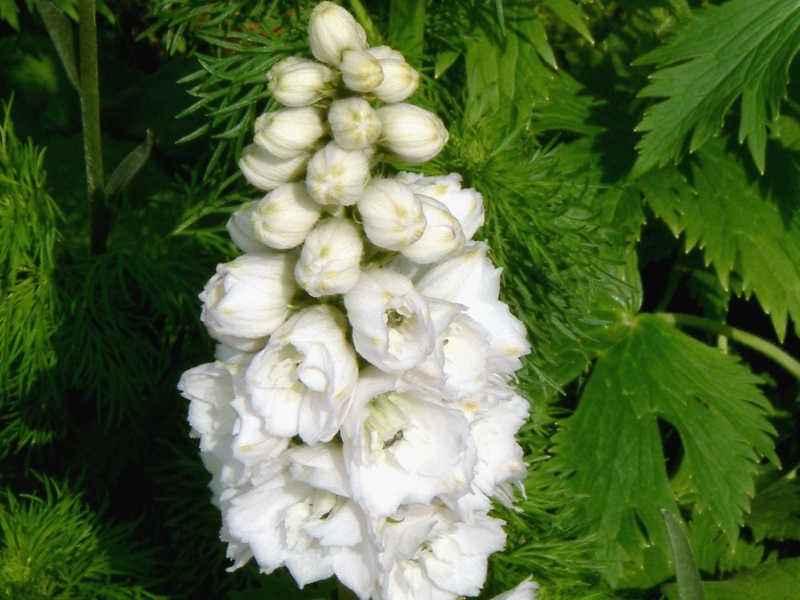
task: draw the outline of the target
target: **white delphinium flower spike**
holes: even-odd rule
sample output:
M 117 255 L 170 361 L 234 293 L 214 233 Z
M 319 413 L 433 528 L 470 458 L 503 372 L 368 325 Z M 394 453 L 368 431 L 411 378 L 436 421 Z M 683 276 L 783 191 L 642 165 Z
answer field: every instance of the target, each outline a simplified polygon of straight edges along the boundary
M 347 98 L 334 100 L 331 104 L 327 117 L 335 142 L 343 148 L 353 150 L 365 149 L 371 146 L 378 138 L 381 128 L 380 122 L 374 110 L 365 99 L 358 97 Z
M 330 218 L 322 221 L 307 237 L 295 268 L 295 276 L 298 284 L 314 297 L 320 297 L 347 293 L 354 287 L 360 277 L 360 267 L 363 251 L 363 245 L 358 230 L 352 222 L 339 218 Z
M 295 260 L 290 255 L 279 253 L 264 253 L 260 254 L 246 254 L 229 263 L 218 265 L 216 274 L 209 280 L 199 297 L 203 303 L 201 318 L 212 337 L 224 343 L 243 351 L 253 351 L 263 347 L 267 337 L 291 314 L 290 303 L 298 289 L 293 274 Z
M 332 307 L 323 305 L 307 308 L 295 314 L 273 333 L 266 347 L 253 358 L 247 370 L 245 388 L 254 409 L 263 419 L 267 431 L 274 435 L 290 438 L 297 435 L 307 444 L 329 441 L 338 431 L 345 416 L 357 382 L 358 372 L 355 353 L 345 339 L 346 323 L 344 316 Z
M 303 243 L 307 236 L 319 219 L 322 209 L 309 195 L 304 182 L 283 184 L 265 196 L 255 207 L 250 216 L 251 225 L 256 236 L 261 242 L 271 248 L 283 250 L 293 248 Z
M 348 150 L 341 147 L 334 140 L 315 153 L 309 162 L 306 183 L 310 195 L 317 202 L 324 205 L 342 205 L 346 206 L 354 204 L 363 192 L 370 176 L 369 160 L 363 150 Z
M 425 230 L 426 222 L 421 202 L 408 186 L 396 180 L 379 178 L 370 181 L 357 203 L 365 233 L 371 242 L 382 248 L 390 250 L 400 250 L 419 240 Z
M 273 97 L 280 103 L 289 107 L 302 107 L 312 105 L 333 93 L 336 76 L 334 72 L 326 66 L 311 60 L 298 57 L 288 57 L 275 64 L 267 74 L 268 88 Z
M 435 332 L 432 326 L 428 305 L 408 278 L 398 273 L 374 268 L 363 270 L 356 286 L 343 296 L 347 315 L 353 331 L 353 339 L 357 352 L 368 361 L 387 373 L 401 373 L 421 363 L 430 352 L 435 341 Z
M 296 108 L 287 108 L 264 114 L 257 118 L 255 125 L 255 143 L 277 157 L 285 159 L 292 158 L 308 152 L 326 132 L 326 125 L 320 108 L 311 106 Z
M 382 127 L 379 143 L 385 147 L 390 153 L 392 158 L 401 162 L 412 164 L 416 164 L 428 161 L 439 153 L 447 142 L 449 135 L 441 119 L 429 111 L 414 105 L 402 103 L 384 105 L 376 110 Z
M 366 47 L 366 35 L 364 30 L 347 10 L 329 1 L 323 1 L 316 6 L 312 12 L 309 23 L 309 41 L 313 55 L 319 60 L 337 67 L 341 64 L 343 53 L 347 50 L 359 50 L 363 51 Z

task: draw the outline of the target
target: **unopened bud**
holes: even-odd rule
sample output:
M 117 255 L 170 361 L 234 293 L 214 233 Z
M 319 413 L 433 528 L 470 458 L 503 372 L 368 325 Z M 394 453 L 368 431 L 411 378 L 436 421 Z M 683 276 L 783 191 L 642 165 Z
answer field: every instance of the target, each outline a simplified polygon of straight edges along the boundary
M 282 159 L 274 155 L 255 144 L 251 144 L 244 149 L 239 165 L 244 175 L 251 184 L 260 189 L 267 191 L 271 190 L 283 184 L 298 179 L 304 171 L 309 157 L 308 153 L 288 159 Z
M 267 248 L 256 235 L 251 222 L 251 217 L 259 201 L 252 201 L 246 203 L 241 206 L 232 214 L 227 223 L 226 228 L 232 240 L 237 247 L 243 251 L 252 253 L 265 252 Z
M 346 293 L 356 285 L 360 274 L 360 264 L 363 252 L 363 246 L 357 227 L 347 219 L 331 218 L 320 222 L 314 230 L 308 235 L 295 268 L 295 276 L 298 283 L 312 296 L 316 297 Z
M 288 57 L 275 64 L 267 74 L 269 91 L 278 102 L 288 107 L 301 107 L 311 105 L 332 94 L 336 77 L 335 73 L 326 66 L 311 60 L 297 57 Z
M 477 230 L 484 222 L 484 210 L 482 196 L 477 190 L 469 188 L 461 190 L 461 174 L 453 173 L 445 176 L 425 177 L 419 174 L 403 172 L 397 178 L 409 185 L 414 192 L 436 199 L 446 206 L 450 212 L 459 222 L 467 239 L 471 239 Z
M 343 81 L 348 88 L 355 91 L 363 93 L 370 92 L 380 84 L 384 79 L 384 75 L 378 60 L 364 51 L 354 50 L 346 50 L 343 54 L 343 59 L 340 67 Z
M 384 102 L 395 103 L 404 101 L 416 91 L 419 83 L 419 73 L 409 65 L 401 54 L 386 46 L 382 46 L 368 49 L 367 52 L 378 60 L 384 76 L 382 82 L 370 91 L 373 95 Z
M 289 249 L 302 244 L 306 237 L 319 219 L 321 212 L 321 207 L 308 194 L 306 187 L 303 183 L 288 183 L 277 188 L 264 197 L 256 206 L 251 216 L 251 224 L 258 239 L 269 247 L 277 249 Z
M 421 237 L 415 242 L 405 248 L 399 249 L 402 255 L 419 264 L 430 264 L 440 261 L 454 253 L 464 246 L 466 239 L 458 220 L 450 213 L 444 204 L 432 198 L 420 195 L 419 198 L 426 221 L 425 229 Z
M 347 150 L 341 147 L 335 142 L 331 142 L 313 156 L 309 162 L 306 180 L 309 193 L 314 200 L 325 205 L 352 205 L 357 201 L 368 181 L 370 174 L 369 161 L 363 150 Z
M 377 140 L 381 130 L 380 122 L 375 112 L 368 102 L 362 98 L 353 97 L 332 101 L 328 115 L 328 120 L 334 139 L 342 148 L 354 150 L 367 148 Z
M 392 154 L 394 159 L 403 162 L 413 164 L 421 163 L 431 159 L 441 151 L 448 139 L 448 133 L 441 120 L 431 112 L 414 105 L 403 103 L 382 106 L 376 110 L 382 126 L 379 142 Z
M 288 159 L 308 152 L 326 132 L 326 126 L 320 108 L 308 106 L 297 108 L 286 108 L 262 115 L 256 120 L 256 127 L 255 141 L 258 145 L 279 158 Z
M 359 25 L 348 11 L 327 0 L 317 5 L 312 12 L 309 24 L 309 39 L 313 55 L 320 61 L 336 66 L 340 65 L 344 51 L 352 49 L 364 51 L 366 44 L 366 35 L 363 28 Z
M 425 229 L 426 222 L 420 201 L 407 185 L 393 179 L 373 179 L 367 186 L 357 203 L 366 236 L 377 246 L 390 250 L 399 250 L 417 241 L 422 235 Z

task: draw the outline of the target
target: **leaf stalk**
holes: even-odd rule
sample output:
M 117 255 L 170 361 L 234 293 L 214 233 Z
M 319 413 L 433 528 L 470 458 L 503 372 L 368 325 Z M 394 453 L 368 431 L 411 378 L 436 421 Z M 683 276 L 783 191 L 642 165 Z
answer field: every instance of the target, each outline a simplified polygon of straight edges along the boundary
M 729 338 L 732 341 L 748 347 L 773 360 L 800 381 L 800 362 L 778 347 L 762 338 L 737 328 L 705 318 L 692 315 L 677 313 L 655 313 L 655 315 L 673 325 L 699 329 Z

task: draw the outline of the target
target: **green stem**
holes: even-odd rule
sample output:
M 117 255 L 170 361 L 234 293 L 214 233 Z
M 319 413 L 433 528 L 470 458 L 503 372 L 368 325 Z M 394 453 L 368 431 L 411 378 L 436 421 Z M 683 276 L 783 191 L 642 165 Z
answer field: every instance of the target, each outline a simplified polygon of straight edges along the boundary
M 104 194 L 104 179 L 100 119 L 96 14 L 96 0 L 79 0 L 78 6 L 80 38 L 79 43 L 79 59 L 81 110 L 83 129 L 90 221 L 90 251 L 93 255 L 102 253 L 105 249 L 108 229 L 110 220 Z
M 378 29 L 373 22 L 361 0 L 348 0 L 351 10 L 355 17 L 357 22 L 361 24 L 365 31 L 370 45 L 379 45 L 382 40 L 382 38 Z
M 654 313 L 660 318 L 674 325 L 700 329 L 724 336 L 735 342 L 755 350 L 779 364 L 797 379 L 800 380 L 800 362 L 773 344 L 759 337 L 734 327 L 705 318 L 686 314 L 666 313 Z

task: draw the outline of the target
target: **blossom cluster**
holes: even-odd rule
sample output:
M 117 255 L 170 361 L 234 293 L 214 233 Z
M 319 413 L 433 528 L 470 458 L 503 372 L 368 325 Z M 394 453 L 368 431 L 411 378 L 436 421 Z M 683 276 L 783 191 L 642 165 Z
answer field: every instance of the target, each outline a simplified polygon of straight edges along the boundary
M 222 533 L 235 570 L 253 557 L 265 573 L 285 565 L 300 586 L 334 575 L 360 598 L 452 598 L 477 595 L 485 582 L 488 555 L 505 547 L 504 522 L 489 515 L 492 498 L 510 507 L 526 469 L 514 436 L 527 417 L 528 404 L 513 388 L 513 377 L 529 347 L 523 326 L 499 299 L 500 270 L 491 265 L 485 244 L 471 239 L 483 222 L 483 197 L 474 189 L 462 189 L 459 174 L 433 177 L 405 172 L 385 177 L 386 163 L 421 164 L 436 155 L 447 142 L 448 133 L 438 116 L 405 101 L 416 90 L 420 77 L 401 54 L 385 46 L 368 47 L 364 31 L 346 10 L 324 1 L 312 11 L 308 35 L 315 60 L 291 57 L 276 63 L 267 75 L 272 96 L 282 107 L 258 118 L 253 143 L 245 149 L 239 166 L 249 182 L 267 194 L 238 208 L 228 221 L 228 231 L 243 255 L 219 267 L 201 294 L 203 323 L 218 343 L 216 360 L 185 372 L 178 387 L 189 401 L 189 421 L 212 479 L 213 500 L 223 514 Z M 537 586 L 527 580 L 506 598 L 531 598 Z

